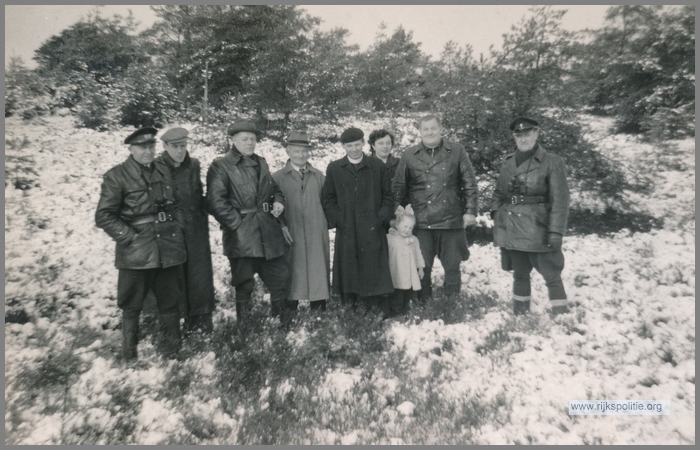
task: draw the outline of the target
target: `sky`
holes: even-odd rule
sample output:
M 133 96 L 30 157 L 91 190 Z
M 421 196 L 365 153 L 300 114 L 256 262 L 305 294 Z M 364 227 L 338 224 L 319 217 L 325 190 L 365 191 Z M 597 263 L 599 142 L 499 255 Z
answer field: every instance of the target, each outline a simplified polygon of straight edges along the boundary
M 410 5 L 301 5 L 309 14 L 322 18 L 321 30 L 328 30 L 335 27 L 347 28 L 350 32 L 346 42 L 359 45 L 361 50 L 365 50 L 373 43 L 382 21 L 386 24 L 388 33 L 392 32 L 400 25 L 413 33 L 414 42 L 420 42 L 422 51 L 437 60 L 445 44 L 451 40 L 462 46 L 469 44 L 473 47 L 475 57 L 482 53 L 487 56 L 490 45 L 500 48 L 503 34 L 528 14 L 529 5 L 442 5 L 438 6 Z M 28 67 L 36 67 L 32 59 L 34 52 L 47 39 L 87 16 L 96 7 L 89 5 L 5 5 L 5 66 L 12 56 L 20 56 Z M 611 5 L 561 5 L 554 8 L 568 10 L 562 21 L 563 28 L 573 31 L 589 28 L 599 28 L 603 25 L 605 12 Z M 128 10 L 132 11 L 140 24 L 140 31 L 149 27 L 158 19 L 148 5 L 109 5 L 99 7 L 100 15 L 109 17 L 115 14 L 128 15 Z

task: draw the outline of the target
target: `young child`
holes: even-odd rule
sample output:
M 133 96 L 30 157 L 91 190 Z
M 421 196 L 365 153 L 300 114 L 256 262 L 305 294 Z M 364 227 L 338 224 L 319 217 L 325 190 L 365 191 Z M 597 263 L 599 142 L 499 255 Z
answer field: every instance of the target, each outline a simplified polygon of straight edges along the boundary
M 389 249 L 389 261 L 391 276 L 395 292 L 390 307 L 390 314 L 394 316 L 409 312 L 410 300 L 417 300 L 417 292 L 421 290 L 420 279 L 423 278 L 425 265 L 418 239 L 411 234 L 416 221 L 413 211 L 410 204 L 404 208 L 399 206 L 387 237 Z

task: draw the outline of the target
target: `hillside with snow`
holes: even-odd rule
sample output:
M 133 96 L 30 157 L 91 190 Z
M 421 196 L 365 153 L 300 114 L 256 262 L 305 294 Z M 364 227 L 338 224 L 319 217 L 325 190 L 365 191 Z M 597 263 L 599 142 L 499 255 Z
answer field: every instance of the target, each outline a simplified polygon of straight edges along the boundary
M 579 235 L 564 237 L 565 270 L 562 275 L 572 308 L 571 313 L 554 318 L 546 314 L 547 296 L 543 280 L 533 271 L 533 314 L 515 318 L 510 309 L 511 275 L 501 270 L 498 249 L 490 245 L 472 245 L 470 260 L 462 264 L 462 291 L 465 301 L 482 302 L 460 323 L 422 318 L 376 324 L 377 337 L 355 338 L 332 332 L 343 325 L 331 311 L 286 332 L 268 323 L 260 333 L 260 355 L 285 347 L 301 359 L 312 345 L 322 346 L 330 357 L 313 363 L 328 370 L 262 379 L 259 391 L 245 399 L 230 395 L 224 368 L 242 354 L 255 354 L 258 348 L 247 347 L 227 353 L 203 337 L 189 346 L 187 359 L 165 360 L 157 351 L 154 337 L 149 334 L 139 343 L 139 361 L 127 366 L 121 359 L 120 312 L 116 305 L 117 270 L 113 266 L 114 242 L 93 223 L 103 173 L 130 155 L 122 142 L 129 130 L 102 132 L 74 128 L 71 117 L 44 117 L 28 123 L 14 117 L 5 118 L 5 444 L 224 444 L 265 443 L 266 433 L 287 444 L 515 444 L 695 444 L 695 142 L 691 139 L 650 145 L 628 135 L 610 135 L 610 121 L 586 116 L 586 139 L 629 172 L 644 174 L 654 181 L 649 193 L 627 193 L 634 210 L 655 217 L 664 225 L 646 232 L 619 231 L 608 235 Z M 671 416 L 568 416 L 568 400 L 670 400 Z M 210 216 L 210 234 L 218 304 L 214 327 L 230 328 L 236 314 L 218 224 Z M 339 144 L 321 143 L 313 150 L 311 163 L 320 170 L 344 154 Z M 281 145 L 264 139 L 256 148 L 274 171 L 283 166 L 287 158 Z M 219 153 L 215 147 L 194 143 L 189 148 L 205 169 Z M 296 430 L 264 431 L 280 418 L 274 414 L 287 414 L 303 425 Z M 400 123 L 403 148 L 417 136 L 407 120 Z M 383 344 L 372 356 L 357 351 L 373 339 Z M 580 196 L 574 200 L 585 206 L 595 205 L 597 200 Z M 359 121 L 353 123 L 368 132 L 379 124 Z M 442 284 L 440 270 L 433 271 L 436 285 Z M 215 333 L 212 340 L 238 335 Z M 480 215 L 480 225 L 490 226 L 490 220 Z

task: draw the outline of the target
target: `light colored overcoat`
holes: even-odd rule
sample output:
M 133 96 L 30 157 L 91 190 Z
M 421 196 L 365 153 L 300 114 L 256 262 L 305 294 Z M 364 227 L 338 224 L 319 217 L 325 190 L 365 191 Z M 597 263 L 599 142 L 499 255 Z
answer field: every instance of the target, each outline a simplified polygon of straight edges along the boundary
M 271 175 L 287 200 L 284 214 L 293 242 L 287 253 L 292 271 L 292 279 L 289 300 L 322 300 L 330 298 L 330 252 L 328 226 L 321 202 L 322 188 L 326 177 L 319 171 L 310 165 L 303 179 L 288 161 L 285 167 Z

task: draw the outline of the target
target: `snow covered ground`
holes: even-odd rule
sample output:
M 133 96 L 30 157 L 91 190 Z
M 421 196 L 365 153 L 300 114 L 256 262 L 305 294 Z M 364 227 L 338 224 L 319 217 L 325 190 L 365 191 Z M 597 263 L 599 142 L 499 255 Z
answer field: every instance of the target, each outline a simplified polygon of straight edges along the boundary
M 462 266 L 462 289 L 468 296 L 491 295 L 499 300 L 481 318 L 448 326 L 441 321 L 395 322 L 385 329 L 393 349 L 413 370 L 414 377 L 442 399 L 475 398 L 486 404 L 503 405 L 490 420 L 471 430 L 473 443 L 620 444 L 694 444 L 695 440 L 695 141 L 670 141 L 656 147 L 625 135 L 609 135 L 607 120 L 588 118 L 587 139 L 628 170 L 652 175 L 654 185 L 651 195 L 628 194 L 637 209 L 664 220 L 663 228 L 633 235 L 626 229 L 612 236 L 569 236 L 564 243 L 566 266 L 563 276 L 573 313 L 552 319 L 545 313 L 547 295 L 543 281 L 533 272 L 534 315 L 514 318 L 510 312 L 510 275 L 500 269 L 498 250 L 491 245 L 471 247 L 472 258 Z M 102 174 L 129 155 L 122 142 L 128 131 L 98 133 L 72 127 L 71 118 L 47 117 L 29 124 L 15 118 L 6 118 L 5 173 L 5 362 L 6 444 L 112 443 L 121 442 L 144 444 L 179 442 L 193 420 L 208 424 L 206 434 L 196 437 L 195 443 L 235 443 L 246 410 L 227 415 L 216 392 L 216 354 L 205 349 L 181 365 L 162 359 L 148 340 L 139 345 L 140 362 L 126 367 L 114 357 L 120 352 L 119 312 L 115 300 L 117 272 L 113 265 L 114 242 L 93 224 Z M 372 384 L 398 400 L 382 406 L 383 431 L 353 430 L 341 435 L 327 426 L 313 430 L 313 443 L 444 443 L 437 434 L 408 442 L 407 431 L 422 419 L 413 413 L 422 393 L 402 394 L 401 386 L 412 385 L 378 369 Z M 568 400 L 671 400 L 671 416 L 569 417 Z M 354 386 L 364 381 L 356 368 L 340 368 L 327 374 L 314 396 L 344 405 Z M 210 224 L 217 295 L 222 302 L 229 293 L 227 262 L 222 253 L 219 227 L 212 218 Z M 256 151 L 267 159 L 273 171 L 282 167 L 287 157 L 279 145 L 264 139 Z M 161 393 L 170 380 L 186 376 L 196 379 L 176 405 Z M 344 153 L 338 145 L 323 144 L 313 152 L 312 164 L 321 170 Z M 215 148 L 202 146 L 191 149 L 205 169 L 218 154 Z M 402 145 L 410 144 L 415 135 L 407 120 L 399 123 Z M 215 315 L 215 325 L 235 313 L 222 306 Z M 295 387 L 287 384 L 261 396 L 282 395 Z M 377 124 L 354 122 L 368 132 Z M 70 377 L 78 366 L 80 376 Z

